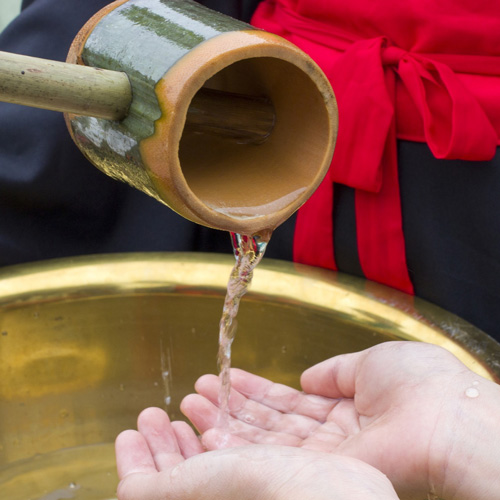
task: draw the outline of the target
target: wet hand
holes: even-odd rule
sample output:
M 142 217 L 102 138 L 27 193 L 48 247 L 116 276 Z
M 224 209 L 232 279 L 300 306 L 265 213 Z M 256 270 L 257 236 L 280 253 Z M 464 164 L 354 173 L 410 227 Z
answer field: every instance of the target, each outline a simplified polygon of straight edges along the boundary
M 223 436 L 216 426 L 218 383 L 217 377 L 208 375 L 199 379 L 196 385 L 197 395 L 186 396 L 181 408 L 203 435 L 203 443 L 209 449 L 253 443 L 286 445 L 355 457 L 373 465 L 389 476 L 402 498 L 412 499 L 435 498 L 496 498 L 488 493 L 499 490 L 494 478 L 499 469 L 494 465 L 483 463 L 491 458 L 488 432 L 497 436 L 498 422 L 491 416 L 500 414 L 500 387 L 476 375 L 445 350 L 428 344 L 407 342 L 384 343 L 363 352 L 339 356 L 310 368 L 301 377 L 302 392 L 277 384 L 240 370 L 233 370 L 232 381 L 230 436 Z M 485 479 L 479 483 L 484 495 L 477 488 L 477 472 Z M 479 429 L 476 422 L 484 422 L 485 429 Z M 473 397 L 477 392 L 481 397 Z

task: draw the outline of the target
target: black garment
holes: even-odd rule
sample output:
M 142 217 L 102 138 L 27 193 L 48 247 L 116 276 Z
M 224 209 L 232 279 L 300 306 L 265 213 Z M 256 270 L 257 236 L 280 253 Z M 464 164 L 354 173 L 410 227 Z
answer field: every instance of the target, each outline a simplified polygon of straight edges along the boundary
M 0 103 L 0 266 L 57 257 L 97 253 L 144 251 L 203 251 L 230 252 L 230 242 L 227 233 L 211 230 L 191 223 L 137 190 L 109 178 L 87 162 L 71 140 L 60 113 Z M 409 266 L 416 294 L 464 318 L 500 340 L 500 240 L 497 230 L 500 214 L 500 155 L 491 162 L 478 163 L 436 160 L 424 144 L 399 142 L 399 166 L 404 228 Z M 22 13 L 0 36 L 0 50 L 64 61 L 73 37 L 90 17 L 109 2 L 105 0 L 24 0 Z M 335 237 L 336 259 L 341 271 L 362 275 L 356 249 L 355 222 L 352 190 L 337 185 L 335 204 Z M 267 253 L 268 257 L 291 260 L 294 222 L 292 218 L 276 231 Z M 230 15 L 248 20 L 258 0 L 207 0 L 199 2 Z
M 498 150 L 494 159 L 488 162 L 452 161 L 435 159 L 427 146 L 401 142 L 399 146 L 400 165 L 399 170 L 402 194 L 402 207 L 408 265 L 417 295 L 457 314 L 500 340 L 500 231 L 500 154 Z
M 500 152 L 489 162 L 476 162 L 453 160 L 439 160 L 434 158 L 427 145 L 403 141 L 398 141 L 399 175 L 407 262 L 416 295 L 454 313 L 500 340 L 500 234 L 498 229 L 500 222 Z M 363 276 L 356 247 L 354 196 L 353 190 L 344 186 L 336 186 L 334 211 L 336 260 L 340 270 L 354 275 Z
M 249 22 L 253 13 L 255 10 L 260 0 L 198 0 L 198 3 L 202 4 L 209 8 L 230 16 L 234 18 Z

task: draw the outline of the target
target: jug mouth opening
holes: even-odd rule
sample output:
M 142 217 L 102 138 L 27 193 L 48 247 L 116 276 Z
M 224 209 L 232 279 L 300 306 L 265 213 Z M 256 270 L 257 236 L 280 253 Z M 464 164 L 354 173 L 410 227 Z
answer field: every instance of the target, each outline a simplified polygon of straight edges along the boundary
M 330 164 L 337 133 L 337 110 L 335 98 L 328 81 L 319 68 L 296 47 L 277 36 L 255 30 L 224 33 L 200 44 L 171 68 L 157 86 L 158 101 L 169 105 L 155 125 L 155 136 L 143 142 L 151 144 L 142 151 L 145 157 L 152 153 L 148 166 L 156 186 L 172 209 L 179 199 L 188 204 L 191 219 L 207 226 L 249 234 L 265 229 L 273 229 L 289 217 L 310 197 L 325 175 Z M 187 111 L 192 100 L 202 88 L 270 100 L 275 111 L 275 123 L 269 136 L 259 144 L 238 141 L 192 129 L 186 122 Z M 163 148 L 157 146 L 162 136 Z M 159 153 L 169 157 L 162 161 Z

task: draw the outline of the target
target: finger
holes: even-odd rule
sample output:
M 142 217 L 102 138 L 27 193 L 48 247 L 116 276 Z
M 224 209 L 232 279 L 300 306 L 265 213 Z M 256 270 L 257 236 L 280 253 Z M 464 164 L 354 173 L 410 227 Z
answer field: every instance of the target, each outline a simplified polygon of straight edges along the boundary
M 200 434 L 211 428 L 216 426 L 217 418 L 219 410 L 213 403 L 204 397 L 197 394 L 191 394 L 184 397 L 181 403 L 180 408 L 181 412 L 188 418 Z
M 182 412 L 193 424 L 200 434 L 203 434 L 209 430 L 218 427 L 219 423 L 219 408 L 206 398 L 198 394 L 190 394 L 183 399 L 180 406 Z M 255 428 L 251 425 L 230 416 L 228 423 L 228 429 L 232 432 L 239 432 L 247 428 L 254 431 L 260 430 Z
M 173 421 L 171 424 L 177 440 L 182 456 L 186 459 L 204 452 L 204 450 L 200 440 L 191 427 L 186 422 L 180 421 Z
M 292 446 L 298 446 L 303 438 L 281 431 L 276 432 L 259 428 L 240 420 L 231 417 L 228 422 L 228 428 L 221 430 L 244 439 L 251 443 L 268 444 L 278 444 Z M 218 415 L 219 409 L 204 397 L 197 394 L 192 394 L 185 397 L 181 404 L 181 411 L 186 415 L 201 434 L 203 434 L 211 429 L 217 428 L 218 422 Z
M 453 362 L 449 366 L 454 373 L 461 364 L 453 355 L 441 347 L 421 342 L 407 342 L 395 341 L 382 343 L 360 352 L 340 355 L 313 366 L 303 373 L 301 379 L 302 388 L 306 392 L 333 398 L 353 398 L 358 388 L 357 384 L 370 389 L 370 394 L 373 399 L 377 399 L 373 391 L 386 394 L 387 389 L 399 389 L 402 381 L 428 378 L 430 366 L 439 366 L 442 372 L 444 355 L 446 363 Z M 374 383 L 374 375 L 378 377 Z M 411 359 L 411 363 L 406 362 Z
M 263 378 L 234 368 L 231 372 L 231 381 L 232 385 L 229 402 L 230 413 L 233 417 L 260 428 L 269 430 L 285 432 L 304 437 L 310 434 L 316 428 L 318 424 L 324 422 L 338 401 L 329 399 L 314 395 L 307 395 L 289 387 L 271 382 Z M 212 375 L 207 375 L 200 378 L 195 385 L 196 390 L 214 404 L 218 406 L 218 393 L 220 385 L 219 379 Z
M 132 430 L 126 430 L 119 434 L 115 442 L 115 449 L 118 475 L 121 480 L 132 473 L 144 473 L 149 474 L 157 472 L 156 466 L 152 454 L 144 437 L 139 432 Z
M 233 387 L 248 398 L 252 400 L 257 401 L 269 407 L 284 413 L 292 413 L 312 418 L 319 421 L 325 421 L 328 415 L 337 402 L 330 399 L 312 394 L 307 394 L 282 384 L 274 383 L 266 379 L 239 369 L 231 369 L 231 382 Z
M 356 376 L 359 368 L 366 357 L 368 351 L 363 351 L 356 353 L 346 354 L 340 355 L 322 362 L 304 371 L 301 377 L 301 386 L 306 393 L 319 395 L 328 398 L 354 398 L 356 386 Z
M 290 440 L 284 434 L 288 434 L 303 439 L 310 435 L 321 423 L 313 419 L 299 415 L 290 415 L 279 412 L 259 403 L 248 399 L 235 390 L 231 389 L 229 403 L 230 419 L 229 423 L 231 432 L 246 436 L 255 433 L 252 442 L 267 442 L 267 438 L 263 438 L 265 432 L 272 432 L 283 435 L 283 445 Z M 217 427 L 218 421 L 219 409 L 216 405 L 217 391 L 215 387 L 202 388 L 204 395 L 193 395 L 187 396 L 181 405 L 181 409 L 201 433 L 206 432 L 209 428 Z M 272 439 L 273 443 L 277 442 L 276 436 Z M 294 444 L 297 439 L 293 439 Z
M 141 413 L 138 418 L 138 430 L 144 437 L 150 450 L 158 471 L 166 470 L 183 460 L 174 430 L 173 429 L 168 416 L 164 411 L 159 408 L 148 408 Z
M 248 399 L 259 403 L 282 413 L 286 413 L 300 415 L 309 417 L 319 421 L 325 421 L 327 416 L 336 402 L 329 399 L 311 394 L 306 394 L 293 388 L 280 384 L 276 383 L 264 378 L 239 369 L 233 368 L 231 371 L 231 383 L 232 387 Z M 215 376 L 204 376 L 199 379 L 195 386 L 197 392 L 205 394 L 201 391 L 210 390 L 212 393 L 209 398 L 214 402 L 213 390 L 219 382 Z

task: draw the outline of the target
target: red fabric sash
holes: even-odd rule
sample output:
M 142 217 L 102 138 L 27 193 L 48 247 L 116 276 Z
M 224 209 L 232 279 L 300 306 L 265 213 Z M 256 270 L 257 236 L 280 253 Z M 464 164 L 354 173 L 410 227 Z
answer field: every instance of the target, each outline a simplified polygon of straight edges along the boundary
M 320 65 L 332 84 L 339 105 L 339 132 L 334 157 L 328 174 L 320 187 L 298 212 L 294 243 L 294 261 L 336 270 L 333 243 L 333 183 L 340 183 L 355 188 L 355 201 L 358 247 L 361 267 L 366 277 L 412 294 L 413 287 L 407 270 L 397 167 L 396 137 L 425 142 L 437 158 L 484 161 L 493 158 L 499 138 L 496 130 L 500 130 L 500 112 L 488 117 L 473 91 L 465 85 L 452 68 L 472 68 L 478 74 L 500 74 L 500 58 L 450 55 L 424 55 L 404 50 L 395 46 L 384 36 L 367 39 L 358 39 L 336 31 L 333 25 L 302 17 L 277 1 L 269 0 L 261 3 L 252 20 L 254 25 L 283 36 L 302 48 Z

